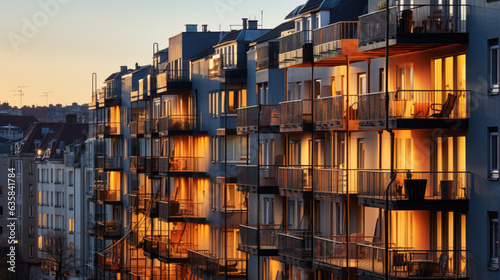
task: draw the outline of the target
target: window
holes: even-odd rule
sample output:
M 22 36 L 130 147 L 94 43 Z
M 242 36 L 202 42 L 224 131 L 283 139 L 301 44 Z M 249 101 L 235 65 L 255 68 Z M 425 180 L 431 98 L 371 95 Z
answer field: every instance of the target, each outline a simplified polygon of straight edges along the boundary
M 34 257 L 33 246 L 34 245 L 29 245 L 29 257 L 32 258 Z
M 29 217 L 34 217 L 33 205 L 29 205 Z
M 0 206 L 0 216 L 3 216 L 3 206 Z
M 226 91 L 222 91 L 221 102 L 221 112 L 224 113 L 227 107 L 227 112 L 228 114 L 232 113 L 236 113 L 236 109 L 246 107 L 246 91 L 247 90 L 243 89 L 242 90 L 232 91 L 227 91 L 228 95 L 227 98 L 225 95 Z M 226 102 L 227 100 L 227 104 L 226 106 Z
M 379 71 L 379 92 L 385 91 L 385 70 L 384 68 L 380 68 Z
M 212 162 L 215 163 L 218 161 L 218 141 L 218 137 L 212 137 Z
M 34 226 L 32 225 L 30 225 L 29 230 L 29 238 L 34 238 Z
M 68 197 L 68 204 L 69 210 L 73 210 L 73 196 L 71 193 Z
M 498 37 L 497 39 L 489 40 L 489 76 L 490 92 L 493 93 L 498 94 L 499 90 L 500 71 L 499 70 L 500 66 Z
M 35 162 L 31 161 L 29 163 L 29 175 L 33 175 L 34 173 L 33 174 L 34 170 L 34 163 Z
M 38 205 L 43 205 L 43 202 L 42 191 L 38 191 Z
M 358 94 L 366 94 L 367 92 L 367 78 L 366 73 L 359 73 L 358 76 Z
M 74 220 L 73 218 L 69 218 L 68 225 L 69 229 L 68 227 L 69 233 L 73 233 L 74 231 Z
M 69 171 L 68 174 L 68 184 L 69 186 L 73 186 L 74 182 L 73 181 L 73 171 Z M 125 148 L 125 154 L 127 151 L 126 146 Z
M 490 212 L 488 213 L 489 219 L 489 242 L 490 254 L 489 265 L 490 267 L 498 269 L 498 212 Z
M 499 177 L 499 150 L 498 131 L 498 127 L 493 127 L 488 129 L 489 131 L 489 178 L 494 179 L 498 179 Z
M 29 184 L 29 196 L 31 197 L 35 196 L 33 195 L 34 189 L 34 188 L 33 184 Z
M 3 236 L 3 228 L 4 227 L 0 226 L 0 236 Z
M 3 196 L 3 186 L 0 186 L 0 196 Z

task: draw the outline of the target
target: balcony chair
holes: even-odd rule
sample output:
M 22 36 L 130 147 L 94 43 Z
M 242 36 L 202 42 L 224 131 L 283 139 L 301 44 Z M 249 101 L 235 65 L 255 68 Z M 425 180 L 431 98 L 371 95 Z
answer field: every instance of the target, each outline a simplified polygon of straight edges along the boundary
M 448 260 L 449 256 L 445 254 L 441 254 L 440 256 L 439 263 L 439 272 L 441 276 L 443 276 L 445 275 L 448 263 Z
M 452 111 L 453 111 L 454 107 L 457 97 L 456 95 L 449 93 L 446 100 L 444 104 L 439 104 L 435 103 L 430 105 L 430 109 L 431 109 L 436 112 L 437 111 L 439 112 L 431 115 L 431 117 L 436 118 L 448 118 Z M 437 109 L 436 106 L 441 106 L 441 109 Z

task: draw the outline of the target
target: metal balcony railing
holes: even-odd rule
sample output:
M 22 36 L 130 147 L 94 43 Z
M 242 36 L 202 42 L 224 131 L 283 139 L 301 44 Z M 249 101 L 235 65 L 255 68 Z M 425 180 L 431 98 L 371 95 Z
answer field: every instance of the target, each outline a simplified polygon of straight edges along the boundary
M 337 22 L 321 28 L 317 29 L 313 31 L 313 40 L 315 47 L 320 45 L 345 39 L 358 39 L 358 27 L 359 21 L 343 21 L 341 22 Z
M 262 249 L 277 249 L 278 241 L 278 233 L 280 229 L 280 225 L 267 225 L 263 224 L 265 225 L 260 225 L 260 229 L 257 225 L 239 225 L 240 233 L 240 247 L 251 247 L 255 248 L 259 247 Z M 258 240 L 260 235 L 260 243 Z
M 203 203 L 195 203 L 189 200 L 181 200 L 179 199 L 175 201 L 158 201 L 158 209 L 159 217 L 166 220 L 169 218 L 201 218 L 205 217 L 203 209 Z
M 295 231 L 297 232 L 282 233 L 278 233 L 278 250 L 279 254 L 289 257 L 301 260 L 310 260 L 312 257 L 312 233 L 307 231 Z
M 315 168 L 313 171 L 314 179 L 314 185 L 313 187 L 315 192 L 329 193 L 334 194 L 346 194 L 348 193 L 353 194 L 357 194 L 357 184 L 358 170 L 332 169 Z
M 280 38 L 279 51 L 280 54 L 292 51 L 298 50 L 303 48 L 304 44 L 308 43 L 312 43 L 313 37 L 313 32 L 310 30 L 303 30 L 305 31 L 301 31 L 293 33 L 287 36 L 282 37 Z
M 315 100 L 316 104 L 314 110 L 314 120 L 316 125 L 324 126 L 327 128 L 333 127 L 335 126 L 342 127 L 342 122 L 344 115 L 344 104 L 345 100 L 343 96 L 334 96 L 322 98 Z
M 129 207 L 131 211 L 144 211 L 145 209 L 145 194 L 134 193 L 130 193 L 132 194 L 129 194 Z
M 120 190 L 111 190 L 95 189 L 94 192 L 94 199 L 98 201 L 107 202 L 120 202 L 121 200 L 121 194 Z
M 389 118 L 394 119 L 466 119 L 470 117 L 470 92 L 465 90 L 398 90 L 389 92 Z M 359 119 L 361 121 L 384 120 L 386 116 L 385 97 L 385 93 L 371 93 L 358 96 Z
M 98 236 L 105 237 L 118 237 L 120 234 L 120 221 L 111 221 L 107 222 L 96 222 L 96 231 Z
M 371 245 L 375 244 L 381 246 L 380 239 L 379 237 L 367 236 L 355 233 L 349 237 L 349 244 L 345 241 L 347 240 L 346 236 L 326 236 L 324 237 L 314 236 L 314 247 L 317 248 L 314 252 L 314 261 L 322 265 L 327 265 L 341 267 L 347 267 L 347 255 L 349 259 L 349 267 L 355 267 L 357 259 L 366 257 L 366 253 L 360 250 L 357 250 L 357 243 Z
M 146 126 L 145 121 L 134 121 L 130 123 L 130 131 L 131 135 L 137 137 L 137 135 L 141 135 L 145 134 L 145 130 Z
M 179 243 L 175 243 L 171 242 L 168 240 L 162 240 L 159 244 L 159 257 L 161 258 L 168 259 L 172 258 L 177 259 L 187 259 L 188 257 L 188 250 L 191 250 L 196 251 L 198 247 L 198 246 L 193 244 Z
M 101 267 L 102 268 L 110 270 L 119 270 L 121 267 L 121 257 L 119 251 L 114 253 L 115 249 L 113 252 L 107 253 L 96 253 L 96 257 L 95 255 L 97 265 Z
M 280 103 L 280 126 L 299 126 L 305 123 L 312 123 L 312 108 L 310 99 L 306 99 L 304 100 L 298 100 L 283 102 Z
M 471 174 L 468 172 L 431 172 L 397 171 L 395 180 L 390 187 L 389 198 L 391 200 L 425 199 L 444 200 L 462 200 L 470 198 Z M 386 189 L 390 179 L 390 171 L 368 170 L 358 170 L 358 190 L 360 196 L 366 196 L 381 199 L 385 199 Z
M 278 168 L 281 166 L 271 165 L 262 165 L 258 167 L 257 165 L 237 165 L 237 175 L 238 181 L 236 182 L 240 185 L 252 186 L 269 187 L 278 186 Z
M 398 34 L 443 34 L 464 33 L 468 32 L 467 27 L 467 17 L 469 5 L 455 5 L 451 4 L 437 5 L 420 5 L 398 5 L 390 8 L 389 33 L 389 39 L 395 39 Z M 386 12 L 384 8 L 383 10 L 373 12 L 359 17 L 359 26 L 360 31 L 359 42 L 360 46 L 366 45 L 375 42 L 385 41 Z
M 469 251 L 465 250 L 418 250 L 390 248 L 388 257 L 389 261 L 388 265 L 389 269 L 388 273 L 390 277 L 398 277 L 398 279 L 469 279 Z M 385 248 L 378 246 L 374 246 L 358 243 L 356 247 L 358 256 L 363 256 L 356 259 L 358 270 L 361 270 L 382 275 L 385 275 Z
M 269 42 L 268 45 L 262 46 L 257 46 L 256 53 L 256 71 L 263 70 L 271 68 L 275 68 L 279 66 L 279 43 Z
M 259 114 L 259 105 L 255 105 L 237 109 L 237 127 L 251 127 L 254 131 L 259 127 L 267 127 L 273 125 L 279 125 L 280 117 L 280 105 L 260 105 L 260 117 Z
M 280 167 L 278 174 L 278 184 L 280 189 L 300 191 L 312 191 L 312 187 L 311 182 L 312 171 L 310 166 L 306 167 Z
M 166 71 L 158 75 L 157 76 L 157 86 L 158 90 L 162 89 L 167 88 L 169 82 L 182 82 L 186 83 L 191 81 L 191 78 L 188 70 L 164 70 Z
M 218 258 L 206 250 L 192 251 L 194 250 L 188 250 L 188 263 L 196 270 L 200 270 L 205 273 L 211 275 L 215 275 L 222 274 L 227 272 L 228 275 L 246 275 L 246 259 L 229 259 Z

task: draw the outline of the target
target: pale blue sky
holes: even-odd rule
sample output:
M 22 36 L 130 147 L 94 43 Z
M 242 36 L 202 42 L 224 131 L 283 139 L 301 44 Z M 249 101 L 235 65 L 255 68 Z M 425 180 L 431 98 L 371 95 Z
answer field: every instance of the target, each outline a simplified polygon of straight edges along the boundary
M 231 24 L 241 24 L 241 18 L 248 17 L 260 19 L 261 10 L 264 10 L 264 28 L 271 28 L 283 22 L 284 17 L 297 6 L 307 1 L 303 0 L 274 1 L 264 0 L 189 0 L 182 1 L 158 0 L 16 0 L 0 0 L 0 102 L 8 102 L 19 107 L 20 101 L 13 91 L 20 85 L 30 87 L 24 89 L 23 105 L 46 105 L 46 98 L 40 95 L 44 92 L 54 92 L 49 95 L 49 103 L 69 104 L 73 102 L 86 103 L 90 101 L 91 89 L 91 72 L 97 72 L 100 83 L 109 74 L 118 70 L 120 65 L 132 66 L 137 62 L 141 64 L 151 64 L 152 44 L 157 41 L 162 49 L 168 46 L 168 38 L 184 30 L 184 24 L 208 24 L 210 30 L 228 30 Z M 42 3 L 50 4 L 43 7 Z

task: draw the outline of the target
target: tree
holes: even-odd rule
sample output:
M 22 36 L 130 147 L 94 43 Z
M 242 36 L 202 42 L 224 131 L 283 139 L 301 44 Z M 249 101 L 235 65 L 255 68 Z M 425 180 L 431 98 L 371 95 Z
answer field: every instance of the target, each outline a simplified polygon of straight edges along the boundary
M 43 254 L 42 258 L 42 262 L 48 267 L 55 272 L 55 280 L 61 280 L 65 278 L 64 275 L 65 272 L 74 269 L 75 257 L 74 247 L 68 243 L 67 236 L 62 232 L 54 232 L 46 236 L 45 235 L 46 240 L 42 249 Z

